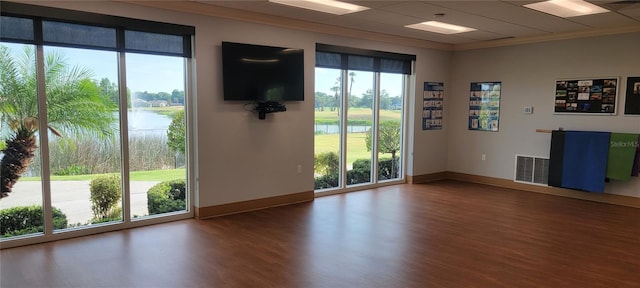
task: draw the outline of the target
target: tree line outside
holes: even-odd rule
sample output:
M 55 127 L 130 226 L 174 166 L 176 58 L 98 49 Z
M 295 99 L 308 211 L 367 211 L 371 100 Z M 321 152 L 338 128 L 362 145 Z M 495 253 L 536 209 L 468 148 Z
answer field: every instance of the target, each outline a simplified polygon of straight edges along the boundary
M 146 101 L 166 101 L 171 105 L 179 105 L 184 106 L 185 102 L 184 98 L 185 98 L 184 90 L 174 89 L 171 93 L 165 92 L 159 92 L 155 93 L 146 91 L 140 91 L 134 92 L 134 98 Z M 114 103 L 119 103 L 120 101 L 119 92 L 117 83 L 111 81 L 107 78 L 103 78 L 99 81 L 98 86 L 101 94 L 109 99 Z M 131 100 L 131 93 L 127 87 L 127 96 L 128 100 Z M 132 101 L 128 101 L 128 108 L 130 108 Z
M 315 108 L 319 111 L 326 111 L 324 110 L 335 111 L 340 106 L 341 100 L 341 96 L 331 95 L 323 92 L 315 91 Z M 350 95 L 349 100 L 349 108 L 371 108 L 374 94 L 372 89 L 369 89 L 359 97 L 355 95 Z M 402 101 L 400 96 L 391 97 L 386 90 L 382 90 L 380 97 L 380 109 L 385 110 L 400 110 Z
M 319 91 L 315 91 L 315 108 L 319 111 L 324 111 L 328 109 L 332 111 L 338 110 L 342 102 L 340 94 L 341 89 L 342 77 L 337 77 L 333 86 L 329 88 L 333 93 L 333 95 Z M 356 72 L 351 71 L 349 74 L 349 91 L 347 91 L 349 96 L 349 108 L 371 108 L 373 102 L 374 92 L 372 89 L 368 89 L 360 96 L 353 94 L 352 88 L 356 80 Z M 381 110 L 401 110 L 402 99 L 401 96 L 395 96 L 391 97 L 387 91 L 383 89 L 380 96 L 379 103 Z

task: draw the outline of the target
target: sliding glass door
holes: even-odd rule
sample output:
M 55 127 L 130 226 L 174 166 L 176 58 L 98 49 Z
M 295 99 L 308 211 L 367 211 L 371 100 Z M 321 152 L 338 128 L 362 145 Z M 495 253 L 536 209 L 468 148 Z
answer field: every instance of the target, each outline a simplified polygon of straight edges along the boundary
M 315 120 L 314 129 L 315 133 L 314 142 L 314 169 L 315 189 L 317 190 L 338 188 L 342 186 L 342 177 L 343 171 L 341 163 L 343 147 L 342 134 L 343 129 L 341 112 L 343 109 L 343 83 L 342 78 L 343 71 L 336 69 L 316 68 L 315 73 L 316 80 L 315 99 Z
M 0 238 L 27 236 L 44 233 L 44 202 L 42 190 L 43 183 L 40 177 L 40 146 L 33 130 L 38 126 L 39 110 L 35 81 L 36 75 L 36 46 L 1 42 L 0 47 L 0 82 L 0 136 L 0 201 Z M 53 207 L 53 217 L 57 219 L 61 211 Z M 62 219 L 56 227 L 67 227 L 66 219 Z
M 346 124 L 343 128 L 345 141 L 346 153 L 344 156 L 346 160 L 346 185 L 349 186 L 372 183 L 372 160 L 374 154 L 372 148 L 373 139 L 372 135 L 375 135 L 376 126 L 374 121 L 375 111 L 375 73 L 367 71 L 358 71 L 346 70 L 346 76 L 347 86 L 345 98 L 346 98 Z
M 45 89 L 48 135 L 48 169 L 52 206 L 58 209 L 66 215 L 68 223 L 67 227 L 55 227 L 55 230 L 82 227 L 105 222 L 122 222 L 122 189 L 119 175 L 121 171 L 120 133 L 119 128 L 120 118 L 117 112 L 121 106 L 100 87 L 100 82 L 117 81 L 118 69 L 117 52 L 48 46 L 44 46 Z
M 167 213 L 187 210 L 186 189 L 187 172 L 186 167 L 186 128 L 184 86 L 185 88 L 185 59 L 178 57 L 126 53 L 127 77 L 127 87 L 131 94 L 127 99 L 128 111 L 128 145 L 129 189 L 131 205 L 131 214 L 133 218 L 144 218 Z
M 406 89 L 406 78 L 403 74 L 389 73 L 380 73 L 380 92 L 378 104 L 379 117 L 378 126 L 377 148 L 378 170 L 378 181 L 401 179 L 404 172 L 404 150 L 402 149 L 404 136 L 402 132 L 404 125 L 404 115 L 403 110 L 405 99 L 403 91 Z
M 332 193 L 385 183 L 396 183 L 404 180 L 403 154 L 404 104 L 407 77 L 405 73 L 392 73 L 380 71 L 380 59 L 373 57 L 357 56 L 337 53 L 317 52 L 315 76 L 315 158 L 314 165 L 315 191 Z M 351 67 L 359 69 L 347 69 Z

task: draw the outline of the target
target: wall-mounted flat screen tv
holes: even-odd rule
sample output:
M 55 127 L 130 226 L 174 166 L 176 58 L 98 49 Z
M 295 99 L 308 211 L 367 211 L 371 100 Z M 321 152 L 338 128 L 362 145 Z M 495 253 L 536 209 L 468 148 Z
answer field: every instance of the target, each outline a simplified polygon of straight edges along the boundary
M 303 49 L 298 49 L 226 42 L 222 42 L 223 80 L 224 100 L 233 101 L 277 102 L 284 101 L 304 101 L 304 54 Z

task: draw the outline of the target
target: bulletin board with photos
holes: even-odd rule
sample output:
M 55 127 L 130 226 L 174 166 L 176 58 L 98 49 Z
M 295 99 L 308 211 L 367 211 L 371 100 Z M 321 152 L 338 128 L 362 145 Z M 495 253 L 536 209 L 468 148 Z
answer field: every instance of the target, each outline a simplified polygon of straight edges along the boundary
M 499 126 L 500 110 L 501 82 L 473 82 L 470 87 L 469 110 L 469 119 L 468 128 L 469 130 L 492 131 L 498 131 Z
M 424 82 L 423 95 L 422 130 L 440 130 L 443 126 L 443 111 L 444 89 L 444 82 Z
M 619 78 L 613 78 L 592 79 L 556 80 L 555 105 L 554 113 L 581 114 L 616 114 L 616 109 L 617 95 Z

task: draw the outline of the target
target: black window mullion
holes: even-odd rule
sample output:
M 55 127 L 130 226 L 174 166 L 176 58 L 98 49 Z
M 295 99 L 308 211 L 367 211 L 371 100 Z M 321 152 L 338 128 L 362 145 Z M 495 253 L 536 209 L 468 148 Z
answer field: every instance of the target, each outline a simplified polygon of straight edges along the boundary
M 193 56 L 192 49 L 192 45 L 191 38 L 193 38 L 189 35 L 183 35 L 183 50 L 185 54 L 188 53 L 190 54 L 188 55 L 183 55 L 183 57 L 190 58 Z
M 378 72 L 378 73 L 382 71 L 381 68 L 381 59 L 379 58 L 374 58 L 374 68 L 373 66 L 374 72 Z
M 341 54 L 341 69 L 344 70 L 349 70 L 348 57 L 348 55 L 346 54 Z
M 34 23 L 34 36 L 35 44 L 39 45 L 43 45 L 44 41 L 42 25 L 42 18 L 38 17 L 36 17 L 33 19 Z
M 118 52 L 124 52 L 125 50 L 125 36 L 124 29 L 118 28 L 116 32 L 116 48 Z

